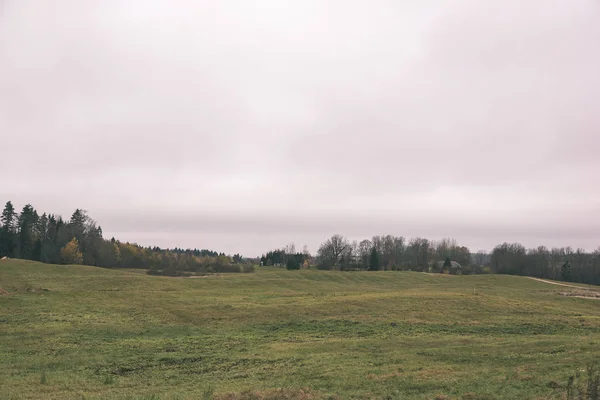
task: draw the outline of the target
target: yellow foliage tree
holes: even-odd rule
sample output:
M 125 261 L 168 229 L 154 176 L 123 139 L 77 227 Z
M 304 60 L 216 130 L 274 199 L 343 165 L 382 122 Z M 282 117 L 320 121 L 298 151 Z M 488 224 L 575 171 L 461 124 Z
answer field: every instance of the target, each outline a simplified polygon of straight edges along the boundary
M 83 264 L 83 256 L 79 249 L 78 240 L 74 238 L 62 248 L 60 252 L 63 263 L 68 264 L 76 264 L 80 265 Z

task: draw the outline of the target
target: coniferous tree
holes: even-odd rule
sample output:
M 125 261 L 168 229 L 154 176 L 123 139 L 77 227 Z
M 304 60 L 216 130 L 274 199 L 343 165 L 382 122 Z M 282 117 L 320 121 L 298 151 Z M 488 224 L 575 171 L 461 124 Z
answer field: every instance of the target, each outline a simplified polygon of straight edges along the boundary
M 452 267 L 452 263 L 450 258 L 448 257 L 446 257 L 443 265 L 444 269 L 446 268 L 450 268 Z
M 37 238 L 35 241 L 32 252 L 31 257 L 32 260 L 37 261 L 41 261 L 42 247 L 42 242 L 40 238 Z
M 299 270 L 301 266 L 301 257 L 298 256 L 298 254 L 292 254 L 287 256 L 286 264 L 286 268 L 289 270 Z
M 37 240 L 36 233 L 36 226 L 38 218 L 37 212 L 35 210 L 30 204 L 24 206 L 18 220 L 18 254 L 20 258 L 28 259 L 32 259 L 36 240 Z
M 373 246 L 371 251 L 369 265 L 369 270 L 372 271 L 378 271 L 380 268 L 380 260 L 379 253 L 376 248 L 377 247 Z
M 80 242 L 82 242 L 85 234 L 86 228 L 87 217 L 84 211 L 77 208 L 74 213 L 73 213 L 69 222 L 69 227 L 73 236 Z
M 14 207 L 11 201 L 8 201 L 0 217 L 1 226 L 0 231 L 0 257 L 13 257 L 16 244 L 16 224 L 17 216 L 15 212 Z

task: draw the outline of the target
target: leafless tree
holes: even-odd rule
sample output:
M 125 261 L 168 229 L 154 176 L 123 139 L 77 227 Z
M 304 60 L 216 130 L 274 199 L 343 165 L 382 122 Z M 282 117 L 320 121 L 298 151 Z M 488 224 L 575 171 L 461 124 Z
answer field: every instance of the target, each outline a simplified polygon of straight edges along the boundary
M 360 260 L 361 268 L 366 269 L 368 269 L 370 256 L 373 245 L 371 241 L 369 240 L 364 240 L 359 243 L 358 248 L 358 256 Z
M 321 265 L 327 268 L 338 269 L 344 255 L 348 256 L 350 252 L 351 248 L 350 244 L 344 236 L 336 234 L 324 242 L 320 247 L 317 254 L 319 262 Z
M 309 249 L 307 245 L 304 245 L 303 248 L 302 252 L 306 258 L 310 258 L 311 255 Z

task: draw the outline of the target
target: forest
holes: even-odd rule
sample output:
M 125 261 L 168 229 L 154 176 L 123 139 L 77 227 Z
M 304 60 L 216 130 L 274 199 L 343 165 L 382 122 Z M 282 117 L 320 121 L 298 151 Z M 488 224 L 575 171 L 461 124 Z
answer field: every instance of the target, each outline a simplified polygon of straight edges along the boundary
M 238 254 L 231 257 L 211 250 L 185 249 L 162 249 L 158 247 L 145 247 L 132 243 L 118 241 L 113 238 L 109 240 L 104 239 L 101 227 L 81 209 L 76 209 L 69 220 L 64 220 L 61 216 L 45 213 L 41 215 L 29 204 L 25 205 L 20 213 L 16 212 L 12 202 L 7 201 L 0 218 L 0 257 L 17 258 L 56 264 L 75 264 L 113 268 L 124 268 L 145 269 L 152 275 L 182 276 L 187 274 L 239 272 L 253 272 L 252 260 L 245 260 Z

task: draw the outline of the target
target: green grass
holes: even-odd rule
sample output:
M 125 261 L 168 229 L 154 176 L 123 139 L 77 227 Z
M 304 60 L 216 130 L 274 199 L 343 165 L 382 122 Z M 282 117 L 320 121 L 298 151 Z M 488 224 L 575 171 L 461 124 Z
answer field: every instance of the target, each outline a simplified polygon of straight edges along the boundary
M 0 287 L 11 295 L 0 295 L 0 399 L 206 399 L 230 393 L 259 392 L 277 398 L 406 399 L 450 398 L 463 399 L 523 399 L 556 398 L 570 375 L 600 355 L 600 301 L 556 295 L 569 289 L 518 277 L 492 275 L 478 276 L 435 276 L 413 272 L 340 272 L 263 269 L 254 274 L 235 274 L 195 279 L 156 277 L 132 272 L 77 266 L 53 266 L 18 260 L 0 261 Z

